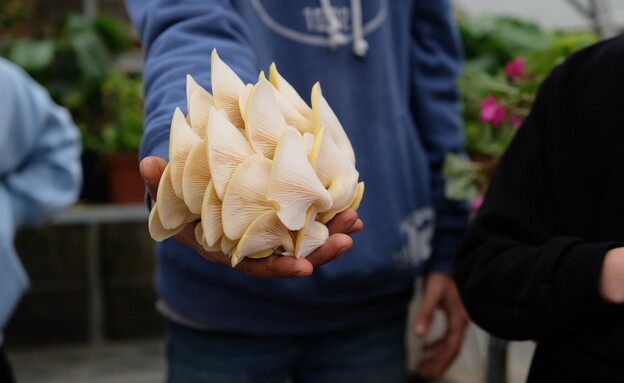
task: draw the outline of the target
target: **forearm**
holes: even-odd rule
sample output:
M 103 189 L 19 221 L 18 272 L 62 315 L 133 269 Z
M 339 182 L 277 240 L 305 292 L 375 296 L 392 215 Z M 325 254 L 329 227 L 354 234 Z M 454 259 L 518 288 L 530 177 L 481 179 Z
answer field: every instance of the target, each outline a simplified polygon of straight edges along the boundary
M 40 223 L 54 213 L 72 203 L 78 196 L 81 187 L 80 138 L 78 130 L 73 123 L 67 110 L 55 104 L 44 89 L 30 78 L 20 69 L 6 62 L 0 62 L 0 78 L 5 86 L 0 91 L 0 99 L 11 100 L 0 105 L 0 115 L 5 117 L 0 123 L 0 130 L 3 134 L 4 139 L 0 146 L 3 158 L 0 176 L 0 187 L 10 205 L 10 209 L 3 210 L 3 214 L 12 215 L 12 222 L 15 227 Z
M 242 18 L 231 6 L 229 1 L 221 0 L 182 3 L 175 1 L 137 1 L 127 0 L 126 4 L 141 36 L 145 54 L 144 82 L 145 104 L 145 113 L 144 134 L 141 151 L 141 158 L 151 155 L 167 158 L 167 144 L 171 119 L 176 106 L 186 111 L 186 95 L 185 91 L 186 75 L 190 74 L 202 86 L 210 91 L 210 59 L 211 51 L 216 48 L 220 56 L 244 82 L 253 82 L 258 72 L 255 56 L 250 43 L 249 32 Z
M 542 339 L 567 333 L 604 320 L 614 315 L 613 310 L 601 296 L 598 289 L 603 256 L 609 249 L 618 246 L 618 242 L 587 243 L 574 237 L 554 237 L 542 245 L 531 245 L 510 239 L 490 240 L 486 238 L 501 238 L 500 233 L 481 231 L 475 228 L 468 235 L 469 241 L 462 246 L 456 265 L 455 275 L 464 302 L 474 321 L 493 334 L 510 339 Z
M 431 186 L 436 219 L 432 246 L 433 255 L 428 269 L 435 271 L 450 272 L 452 261 L 461 237 L 466 229 L 468 217 L 468 209 L 466 202 L 450 201 L 445 196 L 445 181 L 441 173 L 443 162 L 446 154 L 450 152 L 458 153 L 462 151 L 464 141 L 460 114 L 459 97 L 456 81 L 461 65 L 461 51 L 456 29 L 454 24 L 450 2 L 437 0 L 418 1 L 415 6 L 412 36 L 412 109 L 415 122 L 427 153 L 431 176 Z

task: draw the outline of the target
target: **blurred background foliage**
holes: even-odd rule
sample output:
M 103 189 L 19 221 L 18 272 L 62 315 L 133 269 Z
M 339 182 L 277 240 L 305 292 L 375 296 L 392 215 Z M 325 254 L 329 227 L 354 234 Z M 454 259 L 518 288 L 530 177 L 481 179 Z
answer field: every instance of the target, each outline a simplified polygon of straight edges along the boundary
M 593 31 L 551 31 L 542 29 L 533 23 L 510 17 L 498 16 L 469 17 L 460 13 L 457 17 L 465 54 L 464 71 L 458 82 L 462 95 L 463 118 L 466 143 L 465 147 L 468 157 L 453 155 L 448 155 L 443 169 L 447 182 L 447 196 L 453 199 L 478 200 L 485 191 L 490 177 L 500 157 L 514 136 L 516 131 L 529 112 L 539 86 L 551 70 L 569 54 L 598 41 L 598 36 Z
M 131 166 L 138 168 L 137 152 L 142 132 L 142 82 L 139 66 L 127 65 L 126 57 L 140 58 L 140 48 L 121 1 L 109 2 L 101 1 L 97 16 L 84 17 L 83 1 L 77 0 L 52 1 L 46 0 L 0 0 L 0 55 L 18 64 L 47 89 L 56 102 L 68 108 L 82 133 L 84 182 L 80 202 L 111 203 L 106 158 L 116 153 L 131 153 Z M 30 276 L 31 286 L 15 313 L 6 333 L 5 343 L 9 348 L 22 346 L 37 347 L 48 344 L 93 341 L 94 319 L 98 323 L 107 340 L 146 337 L 159 337 L 162 333 L 162 319 L 152 307 L 156 298 L 152 285 L 153 265 L 153 244 L 144 222 L 107 222 L 89 218 L 88 222 L 66 225 L 51 225 L 43 228 L 23 229 L 17 233 L 15 244 L 21 259 Z M 106 308 L 98 317 L 92 312 L 96 303 Z M 102 292 L 94 294 L 94 284 Z M 141 182 L 141 202 L 144 189 Z M 115 213 L 121 216 L 119 207 Z
M 116 69 L 115 56 L 138 48 L 128 23 L 108 16 L 100 15 L 90 19 L 75 13 L 70 13 L 50 23 L 37 24 L 31 0 L 9 0 L 0 3 L 0 54 L 19 64 L 48 89 L 55 100 L 69 109 L 82 132 L 84 149 L 88 158 L 123 152 L 137 152 L 140 141 L 142 128 L 142 84 L 140 75 Z M 473 200 L 483 195 L 493 169 L 531 107 L 539 85 L 555 65 L 573 52 L 597 41 L 598 37 L 593 31 L 554 31 L 542 29 L 536 24 L 516 18 L 503 16 L 486 16 L 476 17 L 458 13 L 457 20 L 465 54 L 464 72 L 458 82 L 461 90 L 467 157 L 449 155 L 445 163 L 444 172 L 447 182 L 447 194 L 449 198 Z
M 0 54 L 19 65 L 47 89 L 56 101 L 70 110 L 82 133 L 84 150 L 100 154 L 123 152 L 136 152 L 140 142 L 142 126 L 142 77 L 124 72 L 115 67 L 115 56 L 134 48 L 129 24 L 109 16 L 99 15 L 91 19 L 76 13 L 68 13 L 50 23 L 36 24 L 35 8 L 32 2 L 10 0 L 0 3 Z

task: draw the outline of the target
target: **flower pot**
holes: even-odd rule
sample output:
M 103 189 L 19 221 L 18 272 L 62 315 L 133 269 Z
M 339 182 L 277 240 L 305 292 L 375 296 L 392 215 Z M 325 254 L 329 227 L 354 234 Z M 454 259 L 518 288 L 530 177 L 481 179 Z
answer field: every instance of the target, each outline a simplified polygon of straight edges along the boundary
M 105 159 L 106 165 L 109 202 L 116 203 L 142 203 L 145 198 L 145 186 L 139 170 L 139 165 L 137 153 L 116 153 L 107 155 Z

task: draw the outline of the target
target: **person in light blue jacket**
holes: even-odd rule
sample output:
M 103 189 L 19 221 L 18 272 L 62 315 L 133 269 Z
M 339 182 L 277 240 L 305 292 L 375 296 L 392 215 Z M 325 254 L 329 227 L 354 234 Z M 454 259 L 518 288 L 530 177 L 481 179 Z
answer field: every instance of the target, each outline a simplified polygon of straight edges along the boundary
M 20 68 L 0 57 L 0 382 L 12 382 L 11 371 L 3 351 L 3 331 L 20 298 L 28 286 L 28 279 L 14 248 L 13 241 L 17 228 L 41 225 L 55 213 L 76 201 L 80 191 L 82 179 L 80 159 L 81 147 L 79 131 L 73 122 L 68 111 L 53 102 L 44 88 L 39 85 Z
M 126 0 L 127 10 L 140 35 L 145 53 L 145 118 L 141 170 L 153 192 L 168 156 L 169 125 L 176 106 L 186 110 L 185 79 L 188 73 L 210 91 L 210 55 L 213 48 L 245 83 L 255 83 L 260 70 L 267 71 L 271 62 L 305 99 L 316 81 L 341 122 L 355 150 L 356 166 L 367 187 L 357 215 L 352 209 L 336 217 L 336 237 L 330 237 L 328 256 L 296 260 L 289 257 L 244 260 L 233 270 L 222 253 L 203 251 L 185 233 L 157 245 L 156 287 L 160 298 L 157 306 L 167 319 L 169 382 L 284 382 L 287 378 L 307 382 L 403 382 L 405 378 L 404 347 L 407 309 L 416 276 L 425 276 L 423 303 L 412 328 L 420 335 L 427 334 L 434 309 L 441 308 L 447 315 L 449 331 L 428 346 L 419 371 L 426 376 L 439 377 L 457 354 L 467 318 L 449 274 L 453 256 L 467 222 L 466 204 L 446 200 L 441 169 L 446 152 L 460 152 L 463 144 L 456 78 L 460 70 L 460 51 L 449 0 L 175 0 Z M 301 276 L 287 279 L 264 279 L 257 276 Z M 290 262 L 293 272 L 278 267 Z

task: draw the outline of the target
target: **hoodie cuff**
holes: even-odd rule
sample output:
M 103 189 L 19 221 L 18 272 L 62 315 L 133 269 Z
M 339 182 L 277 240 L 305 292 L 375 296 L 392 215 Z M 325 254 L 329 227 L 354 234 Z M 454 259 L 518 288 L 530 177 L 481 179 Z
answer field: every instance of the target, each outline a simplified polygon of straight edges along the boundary
M 459 236 L 449 235 L 439 235 L 432 243 L 433 252 L 432 256 L 427 265 L 425 271 L 428 272 L 440 272 L 450 274 L 452 274 L 453 260 L 459 246 L 460 238 Z
M 599 283 L 603 261 L 606 253 L 613 248 L 624 246 L 624 244 L 617 242 L 603 242 L 599 243 L 591 243 L 578 245 L 568 250 L 560 259 L 555 277 L 554 294 L 554 309 L 564 321 L 574 326 L 582 326 L 588 323 L 600 322 L 607 318 L 620 313 L 622 309 L 611 305 L 603 299 L 599 292 Z

